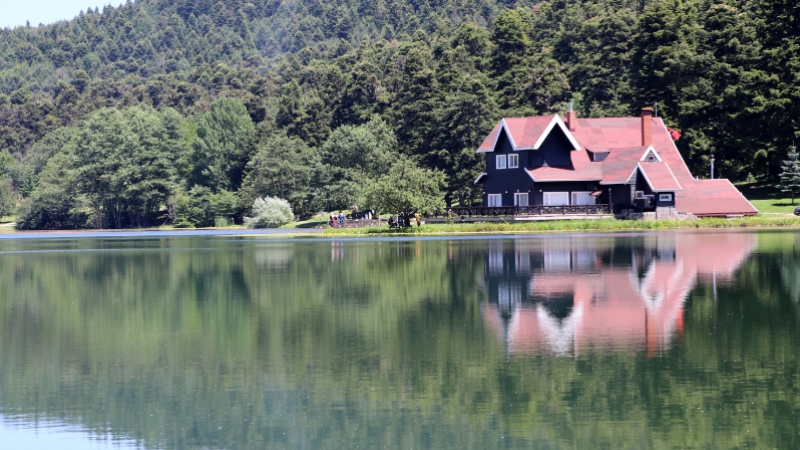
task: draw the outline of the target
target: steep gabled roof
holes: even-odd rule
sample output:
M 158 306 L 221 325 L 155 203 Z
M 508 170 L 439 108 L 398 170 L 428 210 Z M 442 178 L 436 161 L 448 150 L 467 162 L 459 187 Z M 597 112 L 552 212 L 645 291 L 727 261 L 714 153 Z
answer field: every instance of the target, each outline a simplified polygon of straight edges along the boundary
M 609 154 L 602 163 L 602 177 L 601 184 L 606 185 L 627 183 L 635 172 L 641 159 L 645 154 L 649 148 L 644 146 L 632 146 L 634 147 L 618 148 L 609 151 Z
M 571 134 L 566 126 L 558 115 L 517 118 L 505 118 L 501 120 L 478 148 L 478 152 L 493 152 L 499 138 L 501 130 L 505 131 L 514 150 L 538 150 L 552 130 L 557 127 L 561 129 L 575 150 L 580 150 L 581 146 Z
M 496 125 L 489 134 L 484 140 L 479 147 L 477 151 L 478 153 L 487 152 L 492 152 L 499 136 L 500 131 L 502 127 L 502 121 Z
M 642 117 L 624 117 L 622 118 L 599 118 L 577 119 L 577 124 L 572 134 L 585 149 L 595 152 L 601 152 L 612 151 L 607 158 L 611 158 L 612 154 L 620 149 L 642 147 Z M 652 140 L 651 145 L 655 150 L 661 160 L 668 165 L 677 181 L 682 184 L 686 180 L 690 180 L 694 178 L 686 165 L 666 127 L 661 118 L 656 117 L 652 119 Z
M 681 186 L 675 178 L 669 167 L 666 163 L 658 161 L 650 162 L 644 161 L 638 163 L 639 169 L 653 192 L 669 192 L 682 190 Z

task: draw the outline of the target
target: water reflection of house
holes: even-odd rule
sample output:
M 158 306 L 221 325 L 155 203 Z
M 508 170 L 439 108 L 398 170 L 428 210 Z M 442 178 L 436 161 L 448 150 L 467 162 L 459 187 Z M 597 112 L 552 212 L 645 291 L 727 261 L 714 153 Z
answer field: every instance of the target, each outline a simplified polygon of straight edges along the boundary
M 735 271 L 756 246 L 755 235 L 743 233 L 703 234 L 678 234 L 630 239 L 624 246 L 619 241 L 578 238 L 502 241 L 493 242 L 487 253 L 484 285 L 489 301 L 482 312 L 489 327 L 503 338 L 510 353 L 551 352 L 558 354 L 576 354 L 588 348 L 646 348 L 652 355 L 665 347 L 682 332 L 683 306 L 688 295 L 698 282 L 715 285 L 730 282 Z

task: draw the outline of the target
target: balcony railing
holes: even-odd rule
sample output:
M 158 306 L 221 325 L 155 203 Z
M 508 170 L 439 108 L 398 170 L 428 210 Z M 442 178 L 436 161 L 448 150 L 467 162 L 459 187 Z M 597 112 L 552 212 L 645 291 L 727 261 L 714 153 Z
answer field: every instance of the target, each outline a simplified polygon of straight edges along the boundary
M 449 209 L 454 216 L 479 217 L 516 216 L 547 215 L 589 215 L 612 214 L 612 206 L 608 204 L 596 204 L 594 205 L 572 205 L 552 206 L 542 205 L 520 206 L 486 207 L 455 207 Z M 440 212 L 433 215 L 435 217 L 442 217 L 448 214 L 445 212 Z

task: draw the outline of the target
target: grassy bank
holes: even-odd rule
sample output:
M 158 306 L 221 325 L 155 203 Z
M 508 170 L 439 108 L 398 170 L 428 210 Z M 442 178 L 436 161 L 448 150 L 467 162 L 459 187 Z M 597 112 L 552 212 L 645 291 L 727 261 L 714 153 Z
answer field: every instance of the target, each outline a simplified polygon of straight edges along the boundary
M 796 207 L 800 205 L 799 199 L 794 199 L 794 204 L 788 195 L 771 185 L 755 183 L 749 184 L 742 183 L 737 186 L 743 194 L 758 210 L 762 214 L 770 215 L 785 214 L 791 215 Z
M 612 231 L 722 228 L 800 228 L 800 219 L 793 216 L 779 217 L 764 217 L 758 216 L 733 219 L 711 218 L 692 221 L 627 221 L 612 219 L 588 220 L 568 220 L 560 221 L 500 223 L 496 222 L 476 223 L 431 224 L 399 230 L 386 227 L 372 227 L 348 229 L 326 229 L 323 235 L 330 236 L 396 235 L 424 235 L 486 233 L 526 233 L 549 232 Z

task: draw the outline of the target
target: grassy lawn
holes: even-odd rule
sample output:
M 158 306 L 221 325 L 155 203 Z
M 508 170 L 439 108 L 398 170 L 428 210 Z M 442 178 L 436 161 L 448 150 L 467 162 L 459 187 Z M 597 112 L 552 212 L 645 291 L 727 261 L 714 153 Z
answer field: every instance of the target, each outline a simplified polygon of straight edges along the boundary
M 16 231 L 14 226 L 16 217 L 12 216 L 7 216 L 3 217 L 0 217 L 0 233 L 10 233 Z
M 793 216 L 763 216 L 731 219 L 711 218 L 692 221 L 636 221 L 609 219 L 587 220 L 577 220 L 505 223 L 501 222 L 438 224 L 427 224 L 420 227 L 411 227 L 399 230 L 386 227 L 371 227 L 347 229 L 329 228 L 324 231 L 325 236 L 401 235 L 423 235 L 489 233 L 515 233 L 607 231 L 657 230 L 666 229 L 738 228 L 768 228 L 772 227 L 791 228 L 800 228 L 800 219 Z
M 289 229 L 294 229 L 315 228 L 327 226 L 330 213 L 316 214 L 310 218 L 304 221 L 300 221 L 294 222 L 289 223 L 278 228 Z
M 779 214 L 787 214 L 791 215 L 796 207 L 800 205 L 800 201 L 796 197 L 794 206 L 790 197 L 773 186 L 754 183 L 756 184 L 742 184 L 737 186 L 748 200 L 758 209 L 760 213 L 772 215 Z

